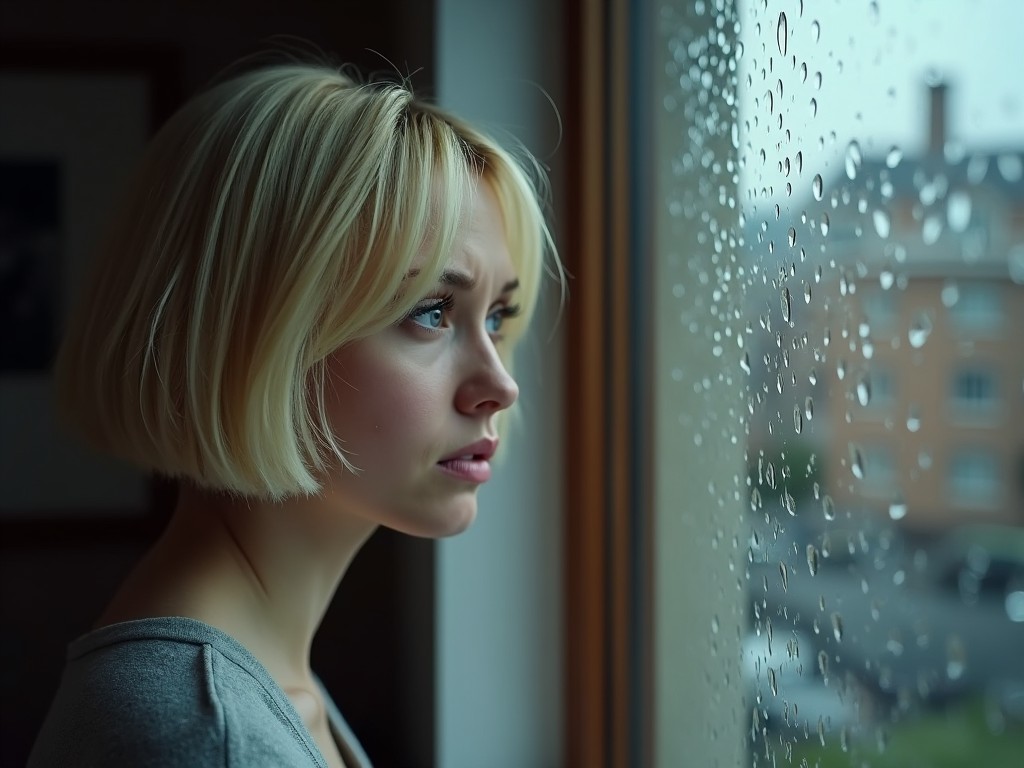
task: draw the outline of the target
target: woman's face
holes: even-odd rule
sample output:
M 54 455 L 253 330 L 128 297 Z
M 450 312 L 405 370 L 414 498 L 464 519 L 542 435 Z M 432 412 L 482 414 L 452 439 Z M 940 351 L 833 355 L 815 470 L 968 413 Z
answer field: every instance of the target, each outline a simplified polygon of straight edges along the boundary
M 415 536 L 447 536 L 464 530 L 475 518 L 477 488 L 490 477 L 490 458 L 497 446 L 495 416 L 515 402 L 519 389 L 501 361 L 496 346 L 502 336 L 502 321 L 516 313 L 515 298 L 517 278 L 504 234 L 502 215 L 489 181 L 479 181 L 464 233 L 439 283 L 402 323 L 339 349 L 328 361 L 328 391 L 325 396 L 332 426 L 357 473 L 338 467 L 325 484 L 325 496 L 346 512 Z

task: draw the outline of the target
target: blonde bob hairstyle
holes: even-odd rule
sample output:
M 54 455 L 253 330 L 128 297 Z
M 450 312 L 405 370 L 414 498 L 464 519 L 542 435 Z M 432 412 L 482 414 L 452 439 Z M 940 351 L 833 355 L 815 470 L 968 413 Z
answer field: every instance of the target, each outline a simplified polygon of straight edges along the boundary
M 325 417 L 326 360 L 337 348 L 399 322 L 437 281 L 456 243 L 477 178 L 491 182 L 502 210 L 509 248 L 520 282 L 521 316 L 507 323 L 503 355 L 522 332 L 536 302 L 546 252 L 562 277 L 543 211 L 544 175 L 526 152 L 512 154 L 464 122 L 416 98 L 402 83 L 359 83 L 331 67 L 288 62 L 233 76 L 192 99 L 160 130 L 149 147 L 101 249 L 57 360 L 58 405 L 65 418 L 96 448 L 162 474 L 235 494 L 275 499 L 319 492 L 318 475 L 340 463 L 353 470 Z

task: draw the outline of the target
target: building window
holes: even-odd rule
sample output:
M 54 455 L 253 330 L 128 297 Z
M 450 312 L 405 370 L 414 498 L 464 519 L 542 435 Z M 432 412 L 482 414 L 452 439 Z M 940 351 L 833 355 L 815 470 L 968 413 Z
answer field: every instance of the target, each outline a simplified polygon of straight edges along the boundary
M 957 300 L 949 309 L 953 329 L 963 334 L 990 334 L 999 330 L 1003 323 L 1004 310 L 999 286 L 990 282 L 973 281 L 960 283 L 957 288 Z
M 996 378 L 990 371 L 974 368 L 958 370 L 955 374 L 952 382 L 951 401 L 952 409 L 956 417 L 986 417 L 994 412 L 998 403 L 998 396 Z
M 949 488 L 953 501 L 962 505 L 992 505 L 999 499 L 1001 489 L 998 469 L 995 457 L 985 452 L 972 450 L 956 453 L 951 460 L 949 472 Z

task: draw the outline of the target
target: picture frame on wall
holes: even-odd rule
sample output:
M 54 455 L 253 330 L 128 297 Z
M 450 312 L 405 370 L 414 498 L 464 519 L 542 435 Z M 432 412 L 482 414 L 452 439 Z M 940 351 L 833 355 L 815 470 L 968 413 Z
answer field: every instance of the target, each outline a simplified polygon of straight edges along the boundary
M 141 516 L 151 510 L 154 484 L 146 474 L 127 464 L 97 455 L 61 426 L 54 404 L 53 362 L 70 310 L 83 283 L 94 250 L 117 199 L 150 136 L 177 105 L 177 74 L 174 54 L 157 49 L 126 49 L 118 46 L 0 45 L 0 520 L 48 521 Z

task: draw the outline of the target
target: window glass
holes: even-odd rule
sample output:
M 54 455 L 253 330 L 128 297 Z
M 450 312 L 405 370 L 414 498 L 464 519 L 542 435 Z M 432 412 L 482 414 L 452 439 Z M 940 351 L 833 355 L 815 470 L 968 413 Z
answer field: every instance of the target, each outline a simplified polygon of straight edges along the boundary
M 1024 353 L 1024 79 L 1014 76 L 1024 5 L 1010 0 L 961 2 L 754 0 L 663 1 L 657 6 L 656 173 L 661 204 L 656 216 L 657 402 L 656 734 L 658 765 L 741 763 L 756 766 L 875 766 L 1017 765 L 1024 750 L 1024 430 Z

